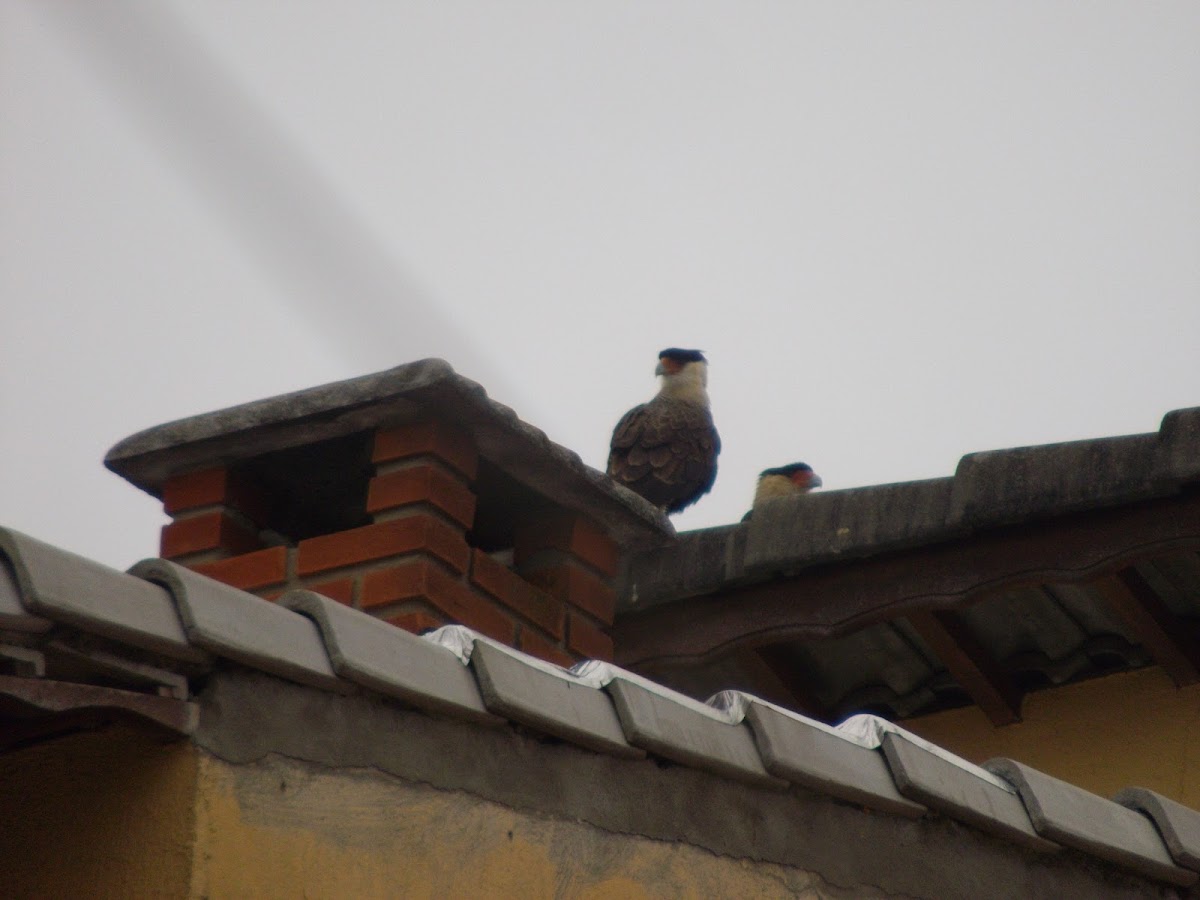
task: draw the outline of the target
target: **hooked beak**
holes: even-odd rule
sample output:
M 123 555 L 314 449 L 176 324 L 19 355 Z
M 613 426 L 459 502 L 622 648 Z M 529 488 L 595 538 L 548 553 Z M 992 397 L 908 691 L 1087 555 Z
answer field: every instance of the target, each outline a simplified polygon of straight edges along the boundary
M 664 365 L 660 359 L 657 365 L 655 371 L 655 375 L 658 376 L 666 375 L 667 371 Z

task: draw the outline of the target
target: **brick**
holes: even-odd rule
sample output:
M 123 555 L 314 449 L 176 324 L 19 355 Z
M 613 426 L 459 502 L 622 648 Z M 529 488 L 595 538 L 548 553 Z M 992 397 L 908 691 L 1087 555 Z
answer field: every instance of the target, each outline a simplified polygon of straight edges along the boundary
M 359 563 L 403 554 L 423 552 L 436 557 L 458 571 L 465 571 L 469 563 L 470 549 L 461 535 L 445 523 L 429 515 L 415 515 L 409 517 L 347 530 L 300 541 L 298 548 L 298 573 L 303 576 Z
M 188 566 L 194 571 L 242 590 L 260 589 L 284 583 L 287 578 L 287 547 L 278 546 L 248 553 L 226 559 Z
M 162 496 L 164 511 L 170 514 L 199 507 L 224 503 L 227 495 L 228 473 L 224 467 L 195 472 L 191 472 L 169 478 L 163 483 Z
M 562 638 L 565 634 L 565 618 L 566 608 L 563 601 L 536 587 L 516 573 L 476 548 L 472 553 L 470 581 L 491 596 L 556 638 Z
M 398 614 L 384 619 L 388 623 L 415 634 L 419 634 L 439 628 L 448 623 L 443 618 L 432 613 L 422 610 L 417 610 Z
M 221 509 L 187 518 L 176 520 L 164 526 L 161 535 L 160 555 L 170 560 L 209 550 L 220 549 L 236 555 L 260 549 L 262 545 L 256 533 L 231 517 Z
M 573 562 L 564 562 L 558 565 L 527 571 L 522 574 L 528 581 L 557 598 L 586 611 L 603 622 L 612 624 L 615 613 L 616 593 L 614 589 L 585 567 Z
M 363 609 L 413 600 L 424 600 L 453 620 L 512 646 L 515 635 L 515 623 L 488 598 L 446 572 L 435 563 L 427 559 L 418 559 L 401 563 L 395 566 L 366 573 L 362 581 L 360 602 Z
M 572 612 L 568 618 L 568 648 L 588 659 L 613 661 L 613 642 L 611 636 L 603 631 L 581 616 Z
M 519 649 L 526 653 L 552 663 L 568 668 L 577 661 L 561 647 L 552 643 L 530 628 L 522 627 L 519 639 Z
M 530 562 L 535 554 L 545 550 L 557 550 L 577 557 L 593 567 L 604 576 L 611 577 L 616 575 L 620 562 L 620 550 L 617 544 L 607 537 L 600 528 L 582 516 L 571 513 L 560 513 L 547 516 L 518 529 L 515 540 L 514 559 L 518 567 Z
M 466 528 L 473 526 L 477 498 L 460 477 L 440 465 L 428 463 L 398 470 L 372 478 L 369 484 L 367 502 L 367 513 L 374 513 L 416 503 L 429 503 Z
M 304 585 L 307 589 L 349 606 L 354 606 L 354 595 L 356 579 L 352 577 L 348 577 L 319 582 Z
M 470 436 L 458 429 L 445 423 L 420 423 L 383 429 L 376 433 L 372 458 L 372 463 L 380 463 L 426 455 L 435 456 L 458 471 L 471 482 L 477 476 L 478 454 Z
M 223 505 L 237 510 L 251 520 L 261 525 L 266 524 L 268 516 L 268 504 L 260 489 L 223 467 L 181 474 L 167 479 L 163 486 L 163 497 L 164 511 L 173 516 L 178 513 L 207 506 Z

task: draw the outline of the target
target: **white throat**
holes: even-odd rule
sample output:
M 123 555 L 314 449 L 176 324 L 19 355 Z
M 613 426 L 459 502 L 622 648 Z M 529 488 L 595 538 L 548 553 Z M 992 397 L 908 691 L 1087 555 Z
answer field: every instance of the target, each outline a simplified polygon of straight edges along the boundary
M 707 365 L 704 361 L 687 362 L 676 374 L 663 374 L 659 395 L 672 399 L 709 406 L 709 400 L 706 389 L 707 381 Z

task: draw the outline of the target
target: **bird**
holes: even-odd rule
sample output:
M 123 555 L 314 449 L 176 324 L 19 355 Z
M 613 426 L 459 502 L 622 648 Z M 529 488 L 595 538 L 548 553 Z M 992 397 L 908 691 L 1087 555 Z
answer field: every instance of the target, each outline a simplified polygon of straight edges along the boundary
M 710 491 L 715 481 L 721 442 L 713 421 L 707 390 L 707 360 L 700 350 L 669 348 L 659 353 L 655 374 L 662 379 L 659 391 L 654 398 L 629 410 L 618 422 L 612 436 L 606 473 L 617 482 L 632 490 L 668 514 L 680 512 Z
M 750 520 L 755 509 L 770 501 L 781 497 L 803 495 L 824 484 L 821 477 L 814 472 L 811 466 L 803 462 L 797 462 L 783 466 L 765 469 L 759 475 L 751 511 L 747 512 L 742 521 Z

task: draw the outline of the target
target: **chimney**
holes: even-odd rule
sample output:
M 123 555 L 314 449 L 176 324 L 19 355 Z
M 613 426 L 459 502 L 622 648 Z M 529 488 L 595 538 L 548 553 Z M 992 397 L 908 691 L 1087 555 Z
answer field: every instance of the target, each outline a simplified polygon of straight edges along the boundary
M 664 515 L 489 398 L 481 386 L 459 376 L 442 360 L 423 360 L 373 374 L 161 425 L 122 440 L 106 455 L 105 466 L 161 500 L 172 521 L 162 529 L 160 556 L 271 601 L 294 587 L 310 589 L 415 633 L 457 622 L 530 654 L 567 666 L 582 658 L 611 660 L 616 576 L 629 553 L 669 542 L 674 532 Z

